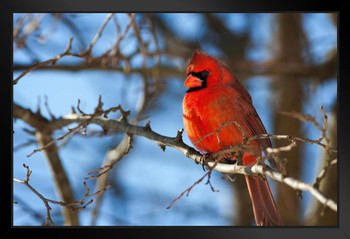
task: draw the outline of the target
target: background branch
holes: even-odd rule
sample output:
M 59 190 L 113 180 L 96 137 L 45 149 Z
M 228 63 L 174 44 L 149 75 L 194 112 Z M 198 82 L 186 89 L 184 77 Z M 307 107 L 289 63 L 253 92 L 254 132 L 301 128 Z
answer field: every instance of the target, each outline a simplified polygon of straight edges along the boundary
M 84 196 L 78 201 L 70 203 L 65 203 L 61 201 L 57 201 L 45 198 L 42 194 L 37 191 L 34 187 L 29 184 L 30 176 L 32 172 L 33 171 L 30 171 L 29 167 L 24 164 L 23 165 L 27 170 L 26 180 L 22 180 L 14 178 L 13 181 L 19 183 L 23 184 L 28 188 L 42 200 L 47 210 L 47 214 L 45 222 L 42 224 L 45 226 L 49 224 L 54 226 L 54 223 L 51 217 L 51 208 L 48 203 L 59 205 L 66 208 L 70 211 L 72 212 L 76 212 L 80 210 L 85 209 L 88 205 L 92 203 L 93 202 L 92 198 L 89 202 L 85 203 L 84 204 L 84 200 L 89 197 L 101 194 L 107 190 L 110 186 L 110 185 L 104 188 L 103 189 L 92 194 L 90 194 L 90 190 L 87 186 L 85 182 L 84 181 L 84 186 L 86 190 L 86 192 Z M 83 205 L 81 206 L 79 208 L 79 205 Z
M 74 202 L 74 196 L 73 191 L 65 170 L 61 162 L 56 145 L 51 143 L 54 141 L 52 137 L 52 132 L 48 126 L 50 123 L 50 121 L 38 114 L 35 114 L 28 109 L 26 109 L 14 103 L 13 108 L 13 114 L 14 118 L 20 118 L 35 129 L 35 135 L 39 146 L 44 147 L 49 144 L 52 146 L 44 148 L 44 154 L 50 166 L 53 175 L 54 181 L 58 194 L 62 201 L 66 203 L 70 203 Z M 77 212 L 72 211 L 66 208 L 62 208 L 62 212 L 64 217 L 64 225 L 79 225 L 79 218 Z

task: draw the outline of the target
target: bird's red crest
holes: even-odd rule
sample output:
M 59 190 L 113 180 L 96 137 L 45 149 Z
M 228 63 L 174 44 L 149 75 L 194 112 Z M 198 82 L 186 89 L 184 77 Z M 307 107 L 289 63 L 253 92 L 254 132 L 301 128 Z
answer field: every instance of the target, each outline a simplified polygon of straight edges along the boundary
M 203 52 L 201 52 L 197 49 L 196 49 L 191 58 L 189 64 L 188 70 L 191 71 L 195 71 L 195 72 L 203 70 L 213 69 L 217 68 L 220 63 L 213 57 Z
M 201 54 L 204 54 L 202 53 L 200 53 L 198 49 L 198 47 L 193 54 L 189 63 L 189 64 L 193 64 L 197 62 L 200 57 Z
M 189 64 L 199 64 L 204 61 L 204 59 L 208 58 L 212 58 L 210 56 L 203 52 L 201 52 L 197 49 L 196 49 L 192 56 L 190 61 Z

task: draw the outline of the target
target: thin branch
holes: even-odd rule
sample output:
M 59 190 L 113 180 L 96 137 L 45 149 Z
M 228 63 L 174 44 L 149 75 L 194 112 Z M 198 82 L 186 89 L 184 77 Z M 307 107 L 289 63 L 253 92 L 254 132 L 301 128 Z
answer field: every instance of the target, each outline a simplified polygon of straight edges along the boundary
M 14 103 L 13 108 L 13 114 L 14 118 L 18 118 L 22 120 L 35 129 L 35 134 L 37 142 L 40 147 L 44 147 L 49 144 L 52 146 L 46 147 L 44 151 L 45 158 L 46 158 L 51 169 L 53 176 L 55 185 L 59 196 L 64 202 L 69 203 L 74 201 L 74 195 L 68 178 L 65 170 L 62 164 L 59 156 L 58 151 L 54 144 L 49 143 L 53 141 L 52 136 L 53 131 L 51 131 L 49 126 L 51 123 L 50 121 L 39 114 L 33 113 L 30 109 L 26 109 Z M 65 208 L 62 209 L 64 220 L 65 225 L 79 225 L 79 218 L 77 213 L 70 211 Z
M 24 71 L 14 80 L 13 81 L 13 85 L 17 84 L 20 79 L 24 76 L 28 74 L 32 71 L 36 69 L 41 68 L 48 65 L 55 65 L 59 59 L 60 60 L 62 57 L 69 56 L 73 56 L 77 57 L 84 58 L 89 62 L 92 62 L 93 57 L 91 55 L 92 48 L 93 48 L 99 38 L 100 38 L 105 27 L 113 15 L 114 14 L 108 14 L 104 22 L 98 32 L 95 36 L 90 43 L 89 47 L 84 51 L 76 54 L 71 52 L 73 38 L 70 38 L 69 41 L 68 45 L 64 52 L 58 55 L 51 59 L 38 63 L 35 64 L 29 67 Z M 104 56 L 106 53 L 102 55 Z
M 128 74 L 132 73 L 136 74 L 140 74 L 144 72 L 147 74 L 151 75 L 155 70 L 159 71 L 160 76 L 165 77 L 182 77 L 186 74 L 184 71 L 174 67 L 164 65 L 160 66 L 156 69 L 153 67 L 149 67 L 145 68 L 139 67 L 125 69 L 125 67 L 121 67 L 117 65 L 101 64 L 96 58 L 96 61 L 89 63 L 83 62 L 85 63 L 78 64 L 64 65 L 66 64 L 52 65 L 48 64 L 41 67 L 40 70 L 47 71 L 53 70 L 58 71 L 70 71 L 74 72 L 78 71 L 91 70 L 97 71 L 99 70 L 105 71 L 122 72 Z M 29 65 L 25 65 L 17 64 L 13 66 L 15 71 L 27 70 L 29 68 L 33 66 Z
M 321 171 L 320 171 L 313 184 L 313 188 L 314 187 L 318 189 L 322 180 L 325 178 L 326 174 L 328 171 L 330 167 L 331 166 L 337 164 L 337 159 L 332 159 L 334 160 L 327 160 L 326 164 L 325 165 Z
M 88 47 L 84 53 L 85 54 L 91 55 L 91 51 L 93 47 L 96 43 L 99 38 L 101 37 L 102 33 L 105 28 L 107 24 L 110 20 L 113 17 L 114 13 L 109 13 L 111 14 L 108 14 L 105 20 L 100 28 L 98 32 L 90 43 L 89 47 Z
M 324 120 L 324 125 L 322 129 L 322 126 L 316 121 L 315 117 L 313 117 L 309 115 L 302 114 L 298 112 L 291 112 L 279 111 L 280 114 L 288 116 L 293 118 L 298 119 L 301 121 L 311 122 L 321 133 L 321 135 L 319 139 L 315 140 L 309 140 L 306 142 L 320 144 L 323 139 L 325 139 L 327 130 L 327 115 L 325 114 L 323 106 L 320 107 L 320 108 L 323 114 Z M 325 144 L 324 147 L 326 146 Z
M 53 65 L 60 59 L 65 56 L 69 55 L 73 55 L 70 52 L 73 38 L 70 38 L 69 41 L 68 45 L 65 51 L 51 59 L 44 61 L 40 63 L 35 64 L 32 66 L 28 68 L 23 72 L 14 80 L 13 81 L 13 85 L 17 84 L 17 83 L 21 78 L 29 73 L 34 70 L 50 64 Z
M 218 190 L 214 189 L 210 181 L 211 174 L 216 165 L 221 159 L 223 157 L 219 157 L 215 160 L 214 165 L 214 167 L 210 167 L 207 173 L 206 173 L 199 179 L 184 191 L 176 198 L 171 202 L 171 204 L 165 209 L 170 209 L 175 203 L 176 202 L 184 195 L 189 196 L 189 194 L 193 188 L 201 182 L 207 177 L 208 177 L 208 179 L 206 183 L 210 185 L 212 191 L 214 192 L 218 192 Z
M 131 148 L 132 148 L 132 143 L 133 139 L 131 135 L 126 135 L 126 137 L 122 142 L 119 147 L 115 148 L 114 151 L 110 151 L 109 154 L 112 155 L 117 155 L 117 157 L 109 156 L 114 159 L 112 161 L 100 168 L 88 172 L 89 177 L 85 177 L 84 180 L 95 179 L 96 179 L 107 173 L 119 162 L 123 159 L 123 157 L 129 153 Z M 97 175 L 92 175 L 92 174 L 96 174 Z
M 77 132 L 78 131 L 82 128 L 84 127 L 85 123 L 86 122 L 82 123 L 81 123 L 77 126 L 71 129 L 68 129 L 68 132 L 65 134 L 61 136 L 56 139 L 51 141 L 47 144 L 40 148 L 33 150 L 33 152 L 27 155 L 27 157 L 31 157 L 34 153 L 40 152 L 47 149 L 48 148 L 57 142 L 64 139 L 68 136 L 72 134 Z
M 24 185 L 28 188 L 36 195 L 42 200 L 47 210 L 47 214 L 45 222 L 42 224 L 45 226 L 49 224 L 54 226 L 54 223 L 51 217 L 51 208 L 49 205 L 49 203 L 58 205 L 66 207 L 71 210 L 76 211 L 82 210 L 86 208 L 87 206 L 93 202 L 93 199 L 86 203 L 83 202 L 89 197 L 95 196 L 103 193 L 112 185 L 109 185 L 104 188 L 103 189 L 92 194 L 90 194 L 90 190 L 87 186 L 86 182 L 84 182 L 84 186 L 86 191 L 85 195 L 78 201 L 70 203 L 65 203 L 61 201 L 58 201 L 46 198 L 40 193 L 32 186 L 29 184 L 30 176 L 32 172 L 27 165 L 23 164 L 23 167 L 25 167 L 27 171 L 26 178 L 25 180 L 21 180 L 13 177 L 13 181 Z M 80 208 L 79 205 L 83 205 Z

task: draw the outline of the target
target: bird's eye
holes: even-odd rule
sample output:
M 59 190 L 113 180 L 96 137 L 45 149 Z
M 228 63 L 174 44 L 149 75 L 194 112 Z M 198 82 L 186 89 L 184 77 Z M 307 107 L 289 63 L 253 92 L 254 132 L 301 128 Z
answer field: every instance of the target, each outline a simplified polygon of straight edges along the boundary
M 208 77 L 209 73 L 208 71 L 202 71 L 201 73 L 201 77 L 202 79 L 206 79 Z

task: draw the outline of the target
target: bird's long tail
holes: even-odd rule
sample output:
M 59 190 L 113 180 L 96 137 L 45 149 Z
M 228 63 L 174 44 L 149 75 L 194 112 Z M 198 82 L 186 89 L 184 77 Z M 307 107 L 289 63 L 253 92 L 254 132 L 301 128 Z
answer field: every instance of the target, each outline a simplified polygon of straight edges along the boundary
M 245 177 L 248 188 L 249 193 L 252 203 L 255 218 L 257 226 L 283 226 L 282 221 L 278 211 L 274 200 L 267 180 L 263 174 L 263 180 L 260 178 L 246 175 Z

